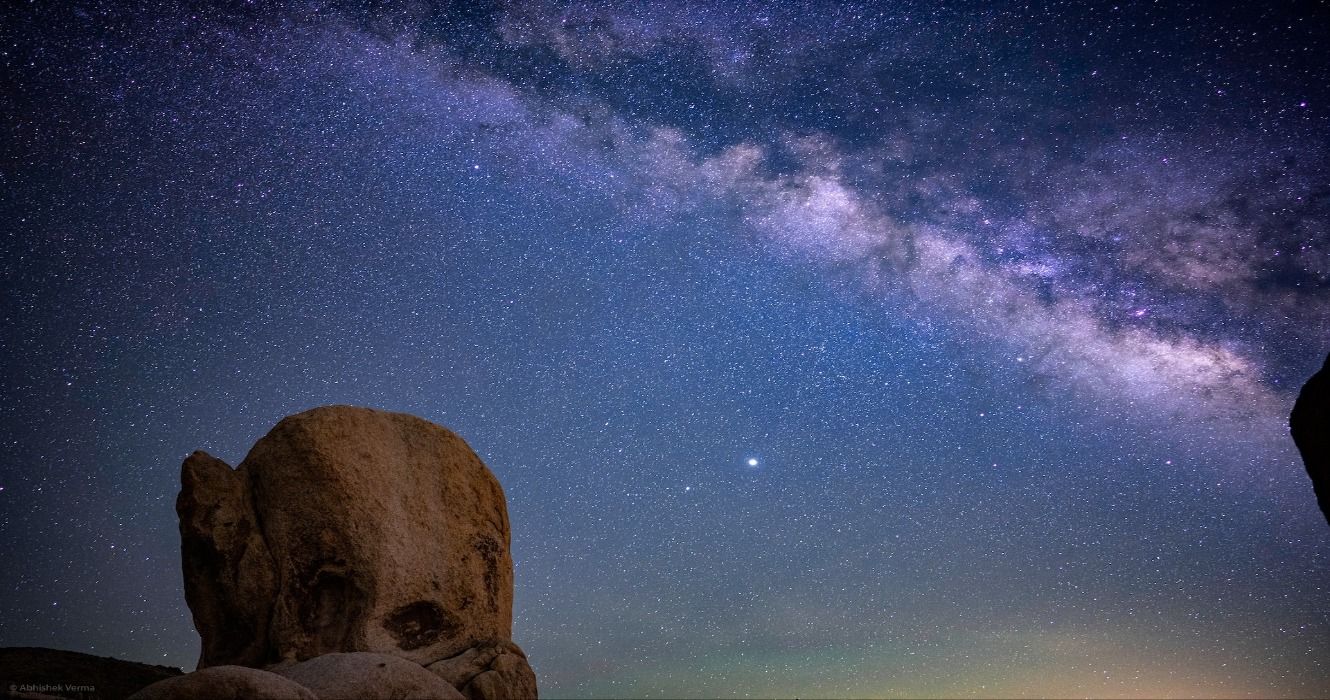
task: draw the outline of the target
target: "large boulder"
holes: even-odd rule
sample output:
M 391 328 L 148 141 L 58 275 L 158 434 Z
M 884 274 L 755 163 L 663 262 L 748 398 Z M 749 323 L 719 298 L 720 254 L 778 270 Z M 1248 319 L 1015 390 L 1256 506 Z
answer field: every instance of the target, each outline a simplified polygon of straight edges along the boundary
M 1330 356 L 1328 356 L 1322 368 L 1308 380 L 1300 392 L 1290 415 L 1290 428 L 1293 439 L 1301 454 L 1307 472 L 1312 482 L 1321 511 L 1330 524 Z
M 441 427 L 411 415 L 332 405 L 287 417 L 262 438 L 235 470 L 200 451 L 185 459 L 177 508 L 180 517 L 186 597 L 204 643 L 199 668 L 225 663 L 271 668 L 335 652 L 367 651 L 394 654 L 422 665 L 454 656 L 491 639 L 510 639 L 513 582 L 509 526 L 504 495 L 498 481 L 460 437 Z
M 291 680 L 277 674 L 262 670 L 232 665 L 210 667 L 155 683 L 130 696 L 129 700 L 318 700 L 317 696 L 310 690 Z
M 464 695 L 443 679 L 415 663 L 394 655 L 363 652 L 326 654 L 277 671 L 281 675 L 309 688 L 321 700 L 362 700 L 368 698 L 384 700 L 464 700 Z

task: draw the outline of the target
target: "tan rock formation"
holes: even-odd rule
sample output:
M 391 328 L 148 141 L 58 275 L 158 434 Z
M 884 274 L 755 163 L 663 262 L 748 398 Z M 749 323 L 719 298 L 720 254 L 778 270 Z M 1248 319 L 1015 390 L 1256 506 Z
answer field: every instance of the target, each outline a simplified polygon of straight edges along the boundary
M 299 662 L 337 652 L 375 652 L 393 654 L 422 666 L 460 655 L 475 647 L 497 648 L 462 686 L 470 697 L 535 697 L 534 677 L 521 651 L 510 642 L 513 586 L 506 503 L 499 482 L 461 438 L 446 429 L 414 416 L 346 406 L 328 406 L 287 417 L 257 442 L 237 469 L 198 451 L 185 460 L 178 502 L 186 593 L 203 645 L 199 668 L 228 664 L 282 669 Z

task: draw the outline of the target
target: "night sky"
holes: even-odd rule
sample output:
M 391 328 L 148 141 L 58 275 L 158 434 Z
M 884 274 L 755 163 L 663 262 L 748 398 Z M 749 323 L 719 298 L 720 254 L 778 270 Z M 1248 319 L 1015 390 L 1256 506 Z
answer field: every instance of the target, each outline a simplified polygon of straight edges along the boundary
M 545 696 L 1324 696 L 1330 693 L 1330 534 L 1285 425 L 1295 393 L 1330 348 L 1330 6 L 1315 2 L 809 4 L 770 3 L 263 4 L 13 2 L 0 16 L 0 645 L 49 646 L 192 668 L 200 648 L 183 595 L 174 503 L 182 457 L 201 448 L 233 464 L 283 415 L 341 402 L 413 413 L 458 431 L 501 479 L 509 499 L 516 570 L 515 639 L 528 652 Z

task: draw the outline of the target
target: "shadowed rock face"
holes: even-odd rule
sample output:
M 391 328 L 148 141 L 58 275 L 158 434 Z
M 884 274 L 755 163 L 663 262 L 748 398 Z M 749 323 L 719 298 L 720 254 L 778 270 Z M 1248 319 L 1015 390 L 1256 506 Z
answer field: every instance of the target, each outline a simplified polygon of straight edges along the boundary
M 1302 389 L 1290 415 L 1290 427 L 1293 439 L 1299 450 L 1316 493 L 1320 508 L 1330 524 L 1330 355 L 1321 369 L 1311 377 Z
M 177 509 L 180 517 L 186 597 L 204 643 L 199 668 L 227 664 L 261 667 L 282 666 L 330 653 L 367 651 L 393 654 L 423 665 L 457 655 L 481 643 L 511 638 L 512 566 L 506 504 L 500 484 L 463 440 L 446 429 L 410 415 L 333 405 L 285 418 L 252 448 L 237 470 L 200 451 L 185 460 Z
M 246 477 L 223 462 L 202 452 L 195 452 L 185 461 L 182 473 L 182 489 L 177 500 L 184 565 L 186 596 L 203 639 L 200 667 L 221 663 L 257 666 L 267 659 L 266 637 L 259 632 L 267 629 L 271 608 L 260 601 L 271 601 L 276 593 L 276 578 L 271 557 L 260 530 Z

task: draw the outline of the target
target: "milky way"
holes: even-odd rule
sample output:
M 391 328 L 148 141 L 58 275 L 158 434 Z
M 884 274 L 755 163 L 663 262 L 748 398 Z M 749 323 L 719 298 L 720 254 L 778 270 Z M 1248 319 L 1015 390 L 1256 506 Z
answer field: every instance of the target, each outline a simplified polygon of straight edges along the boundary
M 3 420 L 0 424 L 0 645 L 45 645 L 192 668 L 199 647 L 182 594 L 173 503 L 182 456 L 200 448 L 233 462 L 280 417 L 317 405 L 348 402 L 414 413 L 458 430 L 501 478 L 510 501 L 517 578 L 515 638 L 528 652 L 547 696 L 1322 696 L 1330 692 L 1330 538 L 1284 423 L 1296 390 L 1330 351 L 1330 26 L 1316 3 L 941 7 L 933 4 L 518 3 L 206 5 L 67 2 L 0 10 L 0 245 Z

